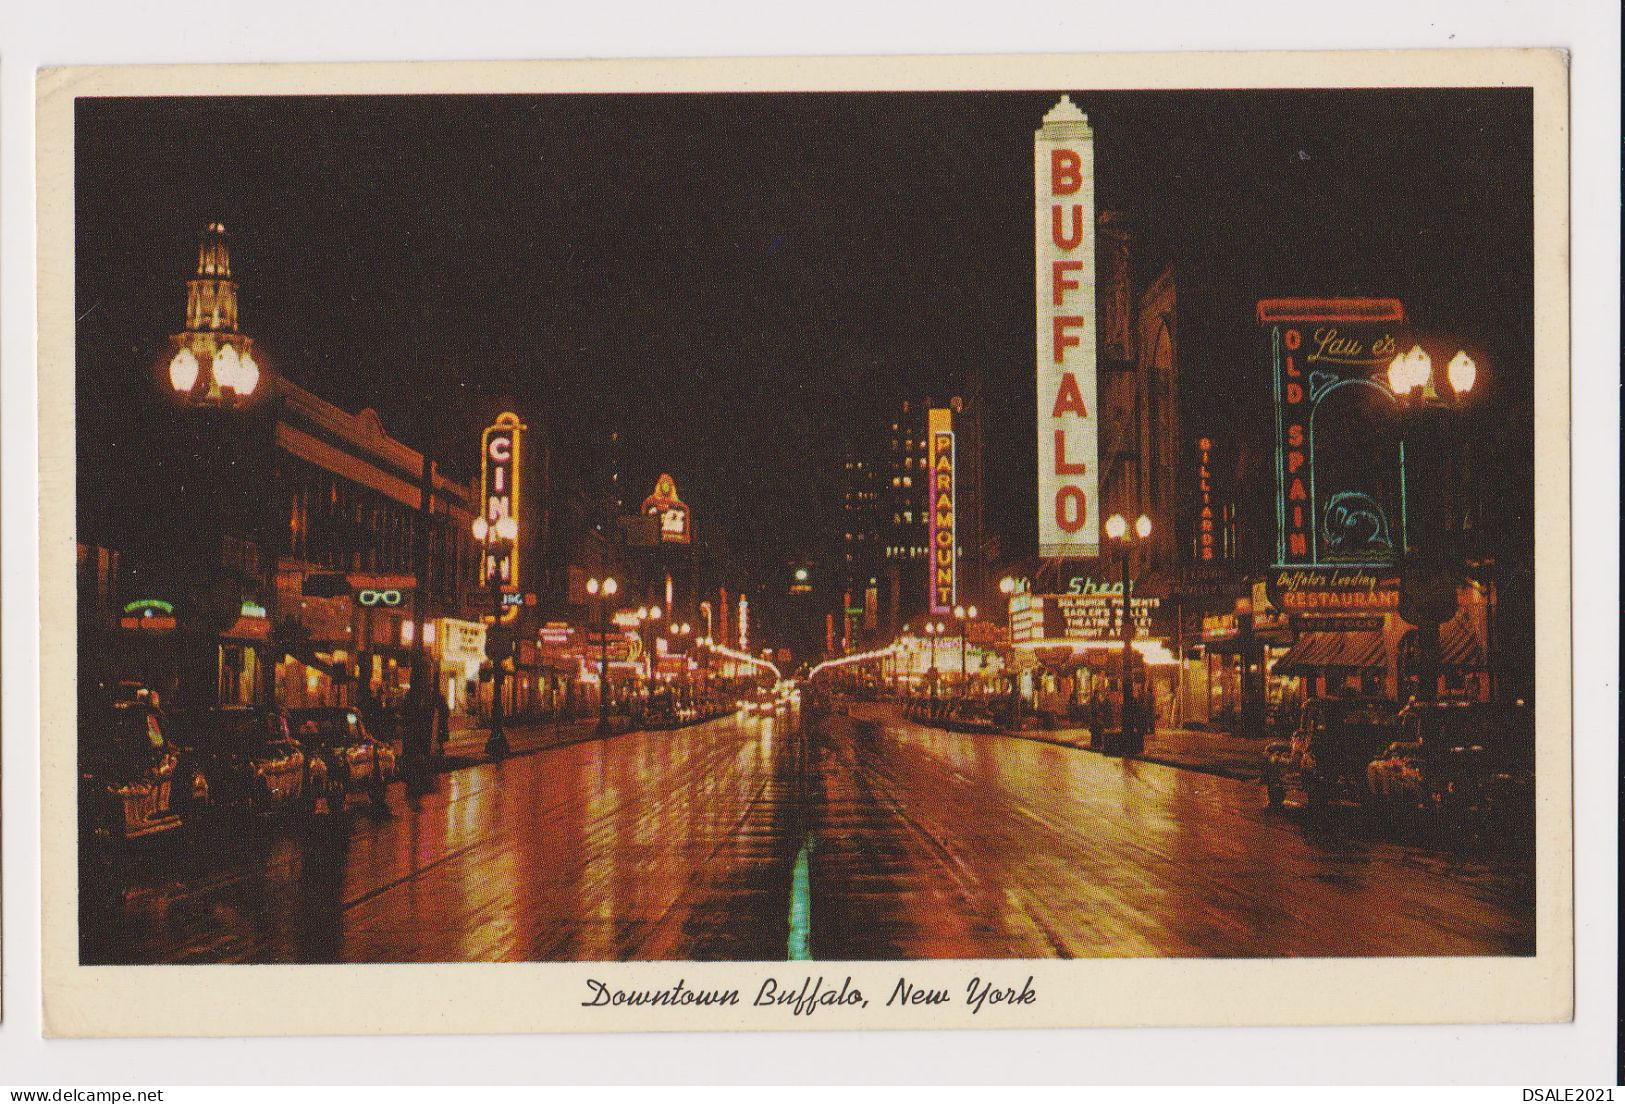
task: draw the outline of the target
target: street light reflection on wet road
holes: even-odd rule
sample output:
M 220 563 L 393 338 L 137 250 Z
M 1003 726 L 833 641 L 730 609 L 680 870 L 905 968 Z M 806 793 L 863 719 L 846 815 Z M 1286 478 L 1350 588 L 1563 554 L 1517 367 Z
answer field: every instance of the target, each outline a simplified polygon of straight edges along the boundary
M 84 962 L 380 962 L 672 960 L 782 961 L 798 943 L 818 959 L 1042 957 L 1531 954 L 1534 942 L 1528 873 L 1345 831 L 1320 831 L 1266 808 L 1256 785 L 1009 737 L 949 733 L 905 723 L 886 707 L 801 725 L 793 710 L 575 744 L 442 776 L 437 791 L 409 804 L 396 788 L 388 816 L 359 808 L 309 823 L 257 824 L 152 842 L 119 865 L 113 891 L 81 893 L 81 948 Z M 796 897 L 803 929 L 791 932 Z

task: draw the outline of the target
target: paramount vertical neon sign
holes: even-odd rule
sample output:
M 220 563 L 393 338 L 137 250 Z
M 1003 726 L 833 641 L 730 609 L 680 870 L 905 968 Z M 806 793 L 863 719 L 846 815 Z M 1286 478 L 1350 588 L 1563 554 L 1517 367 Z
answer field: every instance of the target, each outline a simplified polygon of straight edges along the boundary
M 928 413 L 930 481 L 929 543 L 931 559 L 931 608 L 933 612 L 945 612 L 953 609 L 957 596 L 957 539 L 955 513 L 955 441 L 952 426 L 952 410 L 945 408 L 931 408 Z
M 1091 557 L 1099 554 L 1097 377 L 1096 372 L 1095 227 L 1093 133 L 1084 114 L 1064 95 L 1034 135 L 1039 551 L 1045 557 Z

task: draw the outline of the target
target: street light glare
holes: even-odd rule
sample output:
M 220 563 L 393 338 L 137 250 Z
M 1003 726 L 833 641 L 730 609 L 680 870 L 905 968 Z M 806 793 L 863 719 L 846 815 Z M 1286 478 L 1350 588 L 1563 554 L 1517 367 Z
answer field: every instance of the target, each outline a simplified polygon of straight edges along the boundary
M 974 620 L 977 615 L 977 611 L 976 606 L 972 605 L 967 608 L 967 614 L 969 618 Z
M 618 583 L 615 578 L 611 577 L 604 580 L 602 587 L 604 595 L 614 595 L 618 589 Z
M 1147 515 L 1142 514 L 1137 519 L 1135 525 L 1136 534 L 1142 539 L 1148 538 L 1152 530 L 1152 523 L 1150 519 Z
M 518 532 L 517 519 L 511 516 L 505 516 L 497 520 L 496 527 L 496 533 L 499 539 L 510 541 L 516 539 Z
M 1127 521 L 1121 514 L 1113 514 L 1106 521 L 1106 532 L 1111 539 L 1118 540 L 1123 538 L 1127 530 Z
M 478 542 L 484 543 L 487 537 L 489 531 L 489 527 L 488 523 L 484 517 L 476 517 L 473 521 L 471 528 L 474 539 Z
M 1015 581 L 1013 577 L 1007 576 L 1000 580 L 1000 591 L 1004 594 L 1009 595 L 1013 593 L 1015 589 Z

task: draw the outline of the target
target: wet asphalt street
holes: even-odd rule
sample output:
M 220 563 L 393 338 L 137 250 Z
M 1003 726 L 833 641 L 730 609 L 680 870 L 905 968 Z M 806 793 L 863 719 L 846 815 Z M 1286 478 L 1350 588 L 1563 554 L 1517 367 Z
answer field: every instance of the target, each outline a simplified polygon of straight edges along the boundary
M 801 728 L 794 712 L 723 719 L 673 732 L 631 733 L 452 772 L 414 803 L 394 786 L 388 815 L 357 802 L 341 815 L 217 825 L 149 841 L 81 893 L 81 949 L 84 962 L 379 962 L 601 960 L 731 960 L 1051 957 L 1531 954 L 1534 943 L 1528 866 L 1383 839 L 1346 817 L 1310 822 L 1297 813 L 1266 810 L 1258 785 L 1011 737 L 946 733 L 905 722 L 885 706 L 860 706 Z

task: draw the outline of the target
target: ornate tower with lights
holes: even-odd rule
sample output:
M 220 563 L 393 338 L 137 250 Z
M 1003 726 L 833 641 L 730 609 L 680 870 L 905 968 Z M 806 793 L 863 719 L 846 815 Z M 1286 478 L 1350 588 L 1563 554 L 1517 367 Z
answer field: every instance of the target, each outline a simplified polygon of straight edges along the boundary
M 184 331 L 170 336 L 172 354 L 168 366 L 168 382 L 173 391 L 190 404 L 202 406 L 237 406 L 249 400 L 259 385 L 261 372 L 253 351 L 253 340 L 238 330 L 237 284 L 232 278 L 225 226 L 213 221 L 204 228 L 199 242 L 196 274 L 189 279 Z

